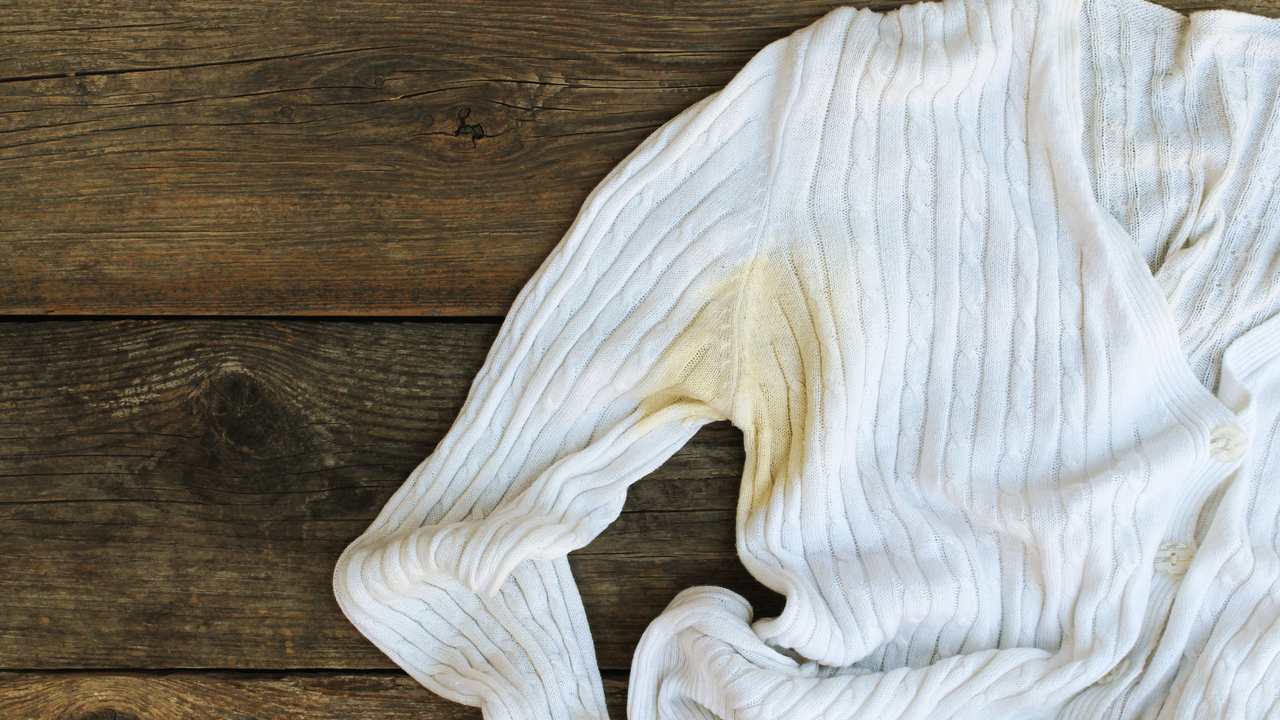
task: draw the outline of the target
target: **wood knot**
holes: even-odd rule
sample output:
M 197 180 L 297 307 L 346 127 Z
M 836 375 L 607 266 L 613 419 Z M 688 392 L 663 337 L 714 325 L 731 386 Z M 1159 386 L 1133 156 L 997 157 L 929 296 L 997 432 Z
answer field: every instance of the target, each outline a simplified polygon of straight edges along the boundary
M 459 110 L 457 117 L 458 123 L 454 133 L 455 137 L 467 137 L 471 138 L 473 147 L 476 147 L 476 141 L 486 136 L 483 126 L 478 123 L 470 123 L 466 121 L 471 112 L 471 107 L 465 107 Z
M 76 720 L 137 720 L 136 716 L 125 713 L 119 713 L 113 709 L 108 708 L 84 715 Z
M 276 394 L 258 378 L 238 367 L 225 368 L 208 380 L 207 403 L 210 424 L 228 446 L 254 457 L 269 457 L 278 453 L 284 435 L 292 425 L 289 410 Z

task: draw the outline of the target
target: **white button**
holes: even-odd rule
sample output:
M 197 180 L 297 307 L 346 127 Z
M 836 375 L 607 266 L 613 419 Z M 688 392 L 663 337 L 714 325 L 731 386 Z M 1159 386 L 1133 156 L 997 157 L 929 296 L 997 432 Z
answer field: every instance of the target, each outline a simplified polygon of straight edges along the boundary
M 1212 457 L 1217 460 L 1225 462 L 1234 462 L 1244 455 L 1248 446 L 1248 440 L 1244 432 L 1234 425 L 1227 424 L 1216 427 L 1212 432 L 1210 438 L 1210 449 Z
M 1103 685 L 1108 684 L 1119 678 L 1128 670 L 1130 663 L 1129 658 L 1123 658 L 1113 669 L 1097 681 L 1097 684 Z
M 1185 573 L 1194 557 L 1194 553 L 1188 545 L 1177 541 L 1169 541 L 1161 544 L 1158 548 L 1154 561 L 1154 566 L 1157 572 L 1167 576 L 1179 576 Z

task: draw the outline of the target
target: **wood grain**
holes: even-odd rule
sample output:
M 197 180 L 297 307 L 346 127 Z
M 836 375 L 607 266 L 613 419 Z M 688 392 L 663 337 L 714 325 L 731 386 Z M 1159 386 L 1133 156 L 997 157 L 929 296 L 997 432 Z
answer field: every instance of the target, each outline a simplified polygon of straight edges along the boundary
M 10 720 L 248 720 L 299 720 L 307 718 L 330 720 L 481 720 L 480 710 L 446 701 L 426 690 L 403 673 L 292 673 L 288 674 L 244 673 L 0 673 L 0 716 Z M 625 719 L 626 678 L 615 674 L 603 678 L 611 718 Z
M 105 0 L 93 3 L 41 0 L 35 13 L 30 2 L 0 5 L 0 217 L 0 314 L 177 314 L 499 316 L 571 223 L 589 190 L 649 133 L 675 114 L 721 87 L 764 45 L 809 24 L 841 2 L 598 0 L 408 3 L 397 0 L 350 0 L 320 3 L 298 0 Z M 1280 4 L 1243 1 L 1214 5 L 1277 15 Z M 1179 10 L 1206 7 L 1205 3 L 1180 0 L 1166 4 Z M 888 0 L 869 5 L 882 11 L 902 3 Z
M 142 0 L 113 0 L 91 4 L 56 2 L 37 15 L 16 4 L 0 6 L 5 52 L 0 64 L 0 227 L 1 313 L 416 315 L 502 316 L 515 294 L 566 230 L 589 190 L 653 129 L 725 83 L 763 45 L 813 21 L 834 2 L 766 4 L 616 2 L 612 0 L 416 3 L 387 0 L 325 3 L 187 0 L 160 5 Z
M 186 321 L 38 322 L 0 324 L 0 669 L 82 668 L 377 669 L 396 667 L 345 621 L 331 595 L 330 574 L 340 551 L 368 525 L 395 489 L 449 428 L 496 333 L 497 325 L 472 324 L 190 320 Z M 570 558 L 595 634 L 601 667 L 625 669 L 643 628 L 682 588 L 716 583 L 742 592 L 771 615 L 779 611 L 778 598 L 751 579 L 736 558 L 732 521 L 742 466 L 741 435 L 725 424 L 713 425 L 655 474 L 632 488 L 623 514 L 605 534 Z

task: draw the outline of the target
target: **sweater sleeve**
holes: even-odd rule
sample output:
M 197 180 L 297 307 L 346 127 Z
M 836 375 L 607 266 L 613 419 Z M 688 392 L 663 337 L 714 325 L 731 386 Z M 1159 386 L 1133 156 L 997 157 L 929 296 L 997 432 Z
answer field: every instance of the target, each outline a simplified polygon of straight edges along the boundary
M 734 312 L 766 212 L 772 157 L 805 43 L 804 31 L 766 47 L 724 90 L 698 103 L 654 133 L 593 191 L 566 236 L 518 297 L 453 428 L 389 501 L 371 527 L 348 547 L 336 565 L 333 587 L 341 609 L 363 634 L 425 686 L 446 698 L 483 708 L 486 719 L 605 718 L 603 693 L 584 612 L 564 555 L 591 542 L 621 511 L 627 486 L 657 467 L 706 423 L 727 417 L 736 373 Z

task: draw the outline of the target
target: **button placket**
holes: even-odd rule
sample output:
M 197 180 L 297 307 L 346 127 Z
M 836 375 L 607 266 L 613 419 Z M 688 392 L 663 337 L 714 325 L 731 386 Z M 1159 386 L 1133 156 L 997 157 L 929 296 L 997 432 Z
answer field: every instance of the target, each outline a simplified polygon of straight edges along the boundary
M 1194 557 L 1194 552 L 1190 546 L 1180 541 L 1166 541 L 1159 546 L 1154 560 L 1154 569 L 1162 575 L 1174 577 L 1180 576 L 1186 573 Z
M 1224 462 L 1233 462 L 1243 457 L 1248 447 L 1248 438 L 1244 431 L 1232 424 L 1224 424 L 1213 429 L 1210 436 L 1210 454 L 1216 460 Z

